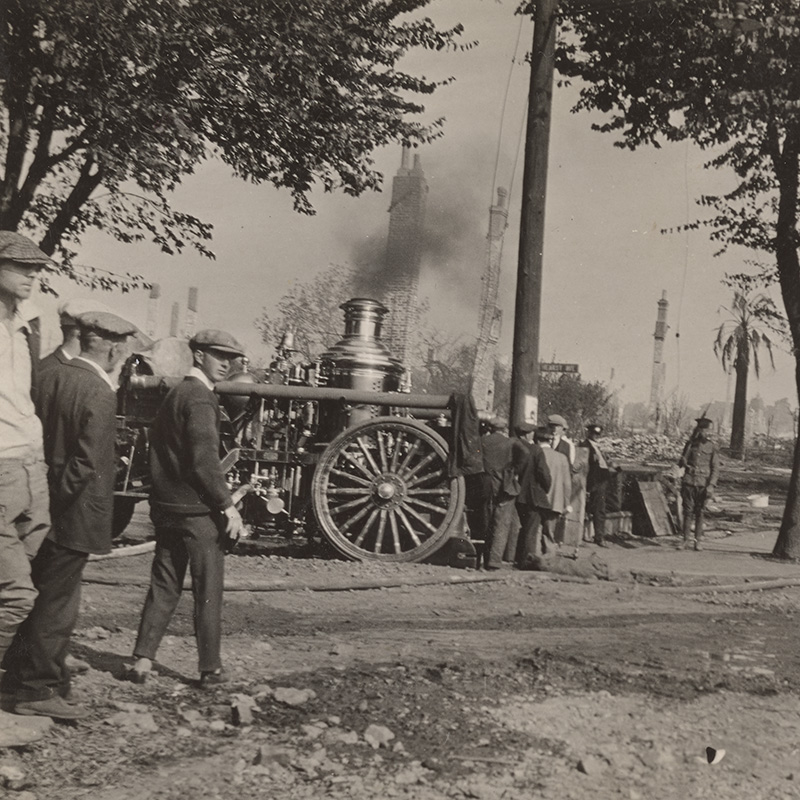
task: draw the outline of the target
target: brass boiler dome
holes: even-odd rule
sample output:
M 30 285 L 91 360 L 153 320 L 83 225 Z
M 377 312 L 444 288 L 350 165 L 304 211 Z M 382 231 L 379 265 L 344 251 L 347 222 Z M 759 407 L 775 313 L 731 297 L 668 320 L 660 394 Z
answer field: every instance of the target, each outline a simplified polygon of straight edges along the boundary
M 328 376 L 328 386 L 382 392 L 398 390 L 404 369 L 398 359 L 394 358 L 380 337 L 383 318 L 389 310 L 376 300 L 364 298 L 354 298 L 340 305 L 345 314 L 345 334 L 343 339 L 322 354 L 321 361 Z
M 375 299 L 355 298 L 340 305 L 345 314 L 345 337 L 320 356 L 321 373 L 327 376 L 328 387 L 356 389 L 364 391 L 389 392 L 398 390 L 404 370 L 400 361 L 392 356 L 389 350 L 380 338 L 382 322 L 389 310 Z M 364 405 L 346 409 L 345 415 L 329 420 L 333 427 L 339 429 L 377 416 L 381 410 L 378 406 Z

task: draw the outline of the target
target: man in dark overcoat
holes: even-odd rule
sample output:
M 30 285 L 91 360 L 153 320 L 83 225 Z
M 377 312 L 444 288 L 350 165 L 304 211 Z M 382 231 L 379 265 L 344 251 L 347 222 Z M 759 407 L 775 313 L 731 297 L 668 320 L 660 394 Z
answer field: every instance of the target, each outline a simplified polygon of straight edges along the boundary
M 185 379 L 169 392 L 157 414 L 151 430 L 150 467 L 152 480 L 151 515 L 156 535 L 156 550 L 151 569 L 151 585 L 145 601 L 134 651 L 135 662 L 128 678 L 142 684 L 151 670 L 158 648 L 179 600 L 187 567 L 190 571 L 194 598 L 194 619 L 199 658 L 200 686 L 209 686 L 225 681 L 221 660 L 221 626 L 225 552 L 231 541 L 237 540 L 244 530 L 242 520 L 234 504 L 219 457 L 221 411 L 213 386 L 227 377 L 233 360 L 245 356 L 241 346 L 229 333 L 217 330 L 202 330 L 190 340 L 193 365 Z
M 41 373 L 37 399 L 37 411 L 43 423 L 45 459 L 47 463 L 52 527 L 32 563 L 31 572 L 38 594 L 32 612 L 19 629 L 5 657 L 2 691 L 13 698 L 13 709 L 16 714 L 46 716 L 58 719 L 78 719 L 86 714 L 84 707 L 70 701 L 70 672 L 65 663 L 70 638 L 79 614 L 81 573 L 90 554 L 110 553 L 115 471 L 116 392 L 109 374 L 125 353 L 126 339 L 137 330 L 132 324 L 109 312 L 79 315 L 81 353 L 64 365 Z
M 519 479 L 519 492 L 516 498 L 516 506 L 521 525 L 517 550 L 517 568 L 522 569 L 532 569 L 535 564 L 534 559 L 541 554 L 537 544 L 539 540 L 541 529 L 542 512 L 551 508 L 548 496 L 552 479 L 543 451 L 539 445 L 524 438 L 530 436 L 537 427 L 531 423 L 522 423 L 515 428 L 515 433 L 523 440 L 526 450 L 515 450 L 516 457 L 522 459 L 517 468 Z

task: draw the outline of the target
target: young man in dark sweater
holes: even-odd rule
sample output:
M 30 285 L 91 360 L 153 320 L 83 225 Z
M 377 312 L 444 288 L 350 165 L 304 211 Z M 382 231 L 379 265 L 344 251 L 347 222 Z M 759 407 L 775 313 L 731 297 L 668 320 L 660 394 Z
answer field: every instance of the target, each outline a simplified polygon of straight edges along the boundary
M 228 542 L 239 538 L 243 530 L 243 522 L 233 503 L 220 463 L 219 452 L 220 407 L 213 389 L 216 383 L 227 378 L 232 360 L 245 354 L 231 334 L 216 330 L 202 330 L 189 343 L 192 350 L 193 366 L 184 380 L 169 392 L 156 417 L 151 430 L 150 463 L 152 481 L 151 516 L 156 532 L 156 550 L 151 571 L 151 584 L 144 606 L 134 653 L 136 662 L 128 677 L 139 684 L 145 681 L 162 638 L 179 600 L 187 565 L 191 574 L 201 687 L 224 682 L 220 653 L 224 566 L 224 556 Z

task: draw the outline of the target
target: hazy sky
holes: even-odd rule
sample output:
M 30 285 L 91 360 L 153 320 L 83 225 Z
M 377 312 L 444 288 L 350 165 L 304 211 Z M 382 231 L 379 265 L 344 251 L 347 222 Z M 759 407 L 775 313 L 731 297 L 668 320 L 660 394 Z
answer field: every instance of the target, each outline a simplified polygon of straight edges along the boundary
M 583 377 L 611 382 L 626 401 L 648 400 L 657 304 L 663 289 L 669 299 L 666 391 L 686 396 L 694 405 L 726 397 L 728 381 L 712 351 L 714 331 L 724 317 L 718 311 L 731 294 L 719 283 L 725 272 L 743 271 L 750 252 L 738 251 L 719 258 L 704 232 L 663 236 L 658 231 L 698 218 L 697 196 L 723 188 L 730 177 L 702 169 L 709 156 L 684 143 L 633 153 L 613 147 L 613 136 L 590 131 L 591 116 L 569 113 L 577 95 L 575 89 L 555 90 L 544 257 L 541 358 L 578 363 Z M 503 259 L 500 303 L 504 314 L 502 354 L 511 354 L 522 156 L 513 170 L 526 101 L 529 69 L 523 63 L 510 64 L 520 34 L 519 60 L 530 45 L 533 24 L 514 15 L 517 0 L 433 0 L 427 12 L 442 26 L 463 22 L 466 41 L 478 40 L 478 46 L 464 53 L 427 53 L 410 55 L 404 68 L 430 78 L 456 77 L 456 81 L 425 100 L 427 118 L 446 117 L 444 138 L 419 150 L 429 187 L 427 224 L 432 245 L 423 265 L 420 296 L 429 298 L 437 326 L 467 338 L 477 333 L 480 284 L 498 144 L 500 148 L 496 185 L 512 188 Z M 172 302 L 185 304 L 189 285 L 199 287 L 198 325 L 228 328 L 256 354 L 268 355 L 253 325 L 263 307 L 270 308 L 292 285 L 333 263 L 348 263 L 370 242 L 381 244 L 386 238 L 391 178 L 400 164 L 399 147 L 375 153 L 376 162 L 387 178 L 384 191 L 356 198 L 318 193 L 313 199 L 317 215 L 309 218 L 293 212 L 289 192 L 237 182 L 223 164 L 207 164 L 180 189 L 173 205 L 214 224 L 214 262 L 190 252 L 177 258 L 163 255 L 152 245 L 120 245 L 99 234 L 87 236 L 79 261 L 116 272 L 134 272 L 161 284 L 160 334 L 168 334 Z M 750 394 L 759 393 L 768 403 L 787 396 L 795 407 L 793 358 L 778 352 L 775 373 L 766 367 L 759 382 L 752 380 Z M 102 298 L 145 328 L 147 292 L 106 296 Z M 55 286 L 64 296 L 87 294 L 85 289 L 61 282 Z M 55 303 L 44 297 L 42 305 L 52 312 Z M 506 84 L 509 98 L 502 116 Z

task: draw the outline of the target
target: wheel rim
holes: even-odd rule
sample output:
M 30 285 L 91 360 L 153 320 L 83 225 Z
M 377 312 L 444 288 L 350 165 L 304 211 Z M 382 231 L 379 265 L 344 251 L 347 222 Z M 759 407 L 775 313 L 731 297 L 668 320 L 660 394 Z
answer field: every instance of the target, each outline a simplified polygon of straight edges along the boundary
M 366 421 L 345 431 L 328 446 L 316 468 L 312 488 L 313 506 L 318 523 L 333 546 L 343 554 L 358 560 L 402 561 L 407 562 L 419 561 L 431 554 L 452 534 L 452 529 L 463 508 L 463 479 L 448 477 L 446 444 L 438 434 L 423 425 L 412 421 L 387 418 Z

